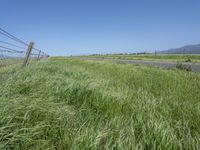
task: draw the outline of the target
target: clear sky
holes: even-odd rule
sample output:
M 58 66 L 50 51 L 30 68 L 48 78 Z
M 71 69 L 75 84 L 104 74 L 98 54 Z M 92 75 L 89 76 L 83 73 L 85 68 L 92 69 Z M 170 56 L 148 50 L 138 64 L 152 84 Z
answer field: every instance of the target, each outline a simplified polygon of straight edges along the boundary
M 162 50 L 178 47 L 190 44 L 200 44 L 200 0 L 0 0 L 0 27 L 12 33 L 18 37 L 26 41 L 34 41 L 36 47 L 43 49 L 51 55 L 65 55 L 102 53 L 125 52 L 147 51 Z

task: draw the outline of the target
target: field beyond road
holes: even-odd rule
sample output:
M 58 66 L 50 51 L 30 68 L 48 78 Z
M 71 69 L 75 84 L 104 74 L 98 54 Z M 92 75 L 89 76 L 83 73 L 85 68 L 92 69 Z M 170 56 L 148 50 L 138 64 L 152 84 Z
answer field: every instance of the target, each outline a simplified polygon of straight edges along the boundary
M 81 57 L 94 58 L 98 58 L 111 59 L 128 60 L 137 60 L 154 61 L 162 61 L 177 62 L 200 62 L 200 54 L 156 54 L 158 55 L 150 54 L 142 54 L 138 55 L 134 54 L 107 54 L 103 55 L 95 55 L 83 56 Z
M 56 57 L 43 62 L 37 62 L 32 64 L 25 68 L 21 68 L 10 66 L 4 68 L 0 68 L 0 149 L 58 149 L 60 150 L 73 149 L 131 149 L 200 149 L 200 74 L 196 73 L 177 70 L 169 70 L 147 66 L 127 64 L 117 64 L 109 62 L 86 60 L 81 60 L 73 58 Z
M 200 62 L 185 62 L 165 61 L 161 60 L 163 61 L 155 60 L 154 61 L 148 60 L 143 60 L 131 59 L 133 60 L 121 59 L 108 58 L 104 57 L 106 58 L 95 57 L 97 58 L 93 57 L 77 57 L 82 60 L 86 60 L 103 61 L 110 61 L 116 63 L 134 64 L 145 65 L 147 65 L 159 67 L 168 69 L 172 69 L 177 68 L 177 65 L 180 64 L 185 66 L 185 68 L 190 68 L 190 71 L 199 72 L 200 72 Z

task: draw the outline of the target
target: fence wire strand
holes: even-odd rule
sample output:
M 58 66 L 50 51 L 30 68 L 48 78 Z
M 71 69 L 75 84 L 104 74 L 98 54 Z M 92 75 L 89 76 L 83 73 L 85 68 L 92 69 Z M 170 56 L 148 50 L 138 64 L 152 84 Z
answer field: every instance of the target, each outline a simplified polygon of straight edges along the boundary
M 0 29 L 0 49 L 0 67 L 11 65 L 22 64 L 25 58 L 28 48 L 29 45 L 27 43 L 13 35 L 6 31 L 1 28 Z M 34 61 L 39 61 L 37 60 L 43 59 L 49 57 L 49 55 L 45 53 L 41 50 L 34 47 L 33 48 L 30 55 L 29 60 L 30 63 Z M 13 45 L 13 43 L 3 40 L 3 37 L 1 40 L 1 36 L 8 38 L 14 42 L 15 42 Z M 18 44 L 15 44 L 17 42 Z M 18 45 L 19 44 L 20 44 L 20 46 Z

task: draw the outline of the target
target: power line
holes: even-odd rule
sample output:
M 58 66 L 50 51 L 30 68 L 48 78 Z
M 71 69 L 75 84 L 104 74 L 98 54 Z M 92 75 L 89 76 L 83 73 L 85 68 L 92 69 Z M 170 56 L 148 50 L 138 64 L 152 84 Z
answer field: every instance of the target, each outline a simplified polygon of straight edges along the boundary
M 28 44 L 15 36 L 6 31 L 1 28 L 0 29 L 1 32 L 0 33 L 1 34 L 9 38 L 18 42 L 27 46 L 28 46 Z
M 3 41 L 0 41 L 0 43 L 6 44 L 12 46 L 22 49 L 26 50 L 28 48 L 21 47 L 11 43 Z

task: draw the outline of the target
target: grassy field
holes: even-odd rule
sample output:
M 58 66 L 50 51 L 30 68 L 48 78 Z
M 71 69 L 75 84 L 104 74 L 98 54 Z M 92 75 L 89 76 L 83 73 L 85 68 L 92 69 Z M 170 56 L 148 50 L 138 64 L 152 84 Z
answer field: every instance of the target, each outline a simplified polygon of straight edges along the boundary
M 0 67 L 2 67 L 15 64 L 22 64 L 23 63 L 23 59 L 16 59 L 12 58 L 14 59 L 11 58 L 9 59 L 0 59 Z
M 47 150 L 56 149 L 61 150 L 72 149 L 76 150 L 81 149 L 146 149 L 200 149 L 200 74 L 175 70 L 167 70 L 144 66 L 137 65 L 117 64 L 106 62 L 83 61 L 75 59 L 56 58 L 52 58 L 47 61 L 33 64 L 25 68 L 21 69 L 11 66 L 0 70 L 0 149 L 34 149 Z
M 171 55 L 173 54 L 166 55 L 168 54 L 162 55 L 158 54 L 158 55 L 149 54 L 139 55 L 123 54 L 125 55 L 112 54 L 108 54 L 106 55 L 100 55 L 82 56 L 84 57 L 105 58 L 117 59 L 134 60 L 151 60 L 156 61 L 154 60 L 161 61 L 180 61 L 185 62 L 189 61 L 194 62 L 200 62 L 200 55 L 181 55 L 177 54 Z

